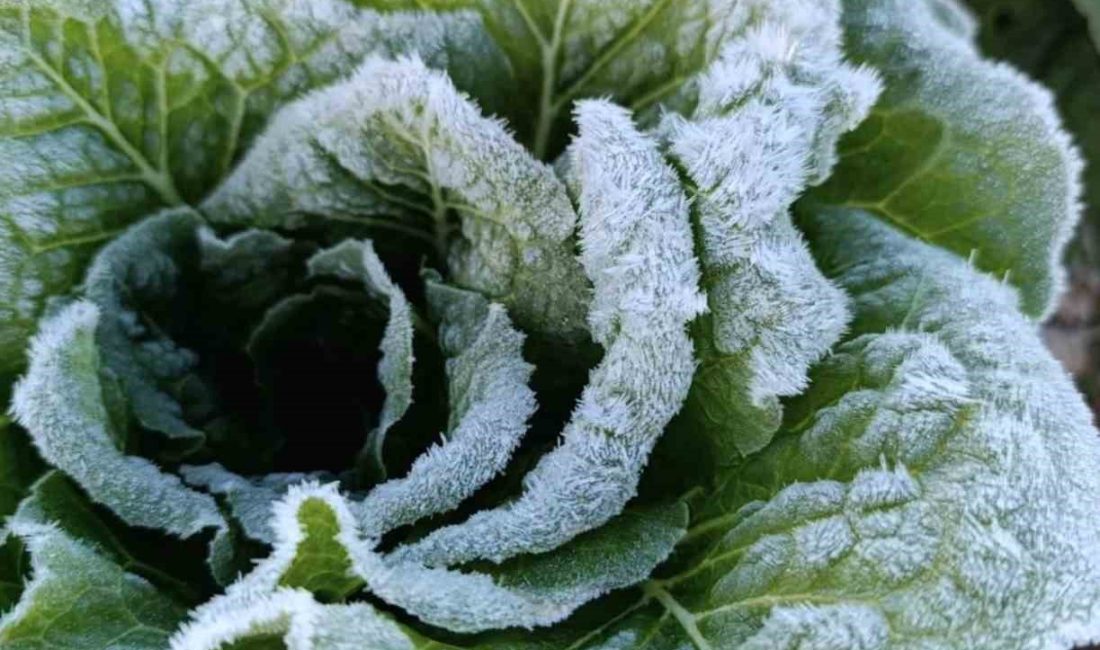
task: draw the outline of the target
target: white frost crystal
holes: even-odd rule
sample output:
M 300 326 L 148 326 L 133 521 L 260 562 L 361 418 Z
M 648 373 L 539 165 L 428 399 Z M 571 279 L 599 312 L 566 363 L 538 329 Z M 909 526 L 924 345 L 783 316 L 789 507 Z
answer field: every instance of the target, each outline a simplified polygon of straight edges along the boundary
M 163 471 L 150 461 L 122 453 L 115 444 L 99 381 L 99 360 L 94 338 L 99 312 L 95 306 L 86 302 L 77 302 L 48 319 L 31 343 L 32 369 L 15 387 L 11 411 L 30 434 L 33 442 L 45 460 L 74 478 L 95 500 L 109 507 L 130 524 L 160 529 L 185 537 L 195 535 L 207 528 L 224 528 L 226 524 L 212 496 L 189 490 L 177 477 Z
M 533 368 L 522 360 L 523 335 L 513 329 L 504 309 L 500 305 L 490 304 L 479 295 L 428 282 L 428 301 L 442 315 L 443 325 L 440 332 L 444 351 L 451 355 L 447 362 L 451 402 L 462 406 L 455 410 L 456 419 L 444 442 L 429 449 L 413 463 L 407 474 L 375 486 L 354 508 L 367 534 L 376 536 L 431 515 L 444 513 L 456 507 L 503 470 L 526 430 L 526 423 L 536 407 L 533 393 L 526 385 Z
M 439 565 L 456 564 L 480 558 L 499 561 L 523 552 L 543 552 L 609 520 L 634 496 L 638 477 L 657 438 L 686 396 L 694 368 L 691 343 L 686 333 L 686 323 L 705 309 L 702 298 L 696 289 L 699 274 L 692 247 L 686 200 L 671 169 L 663 161 L 654 142 L 635 130 L 626 111 L 607 103 L 585 102 L 576 109 L 580 132 L 570 151 L 580 205 L 582 261 L 595 289 L 588 322 L 594 339 L 607 348 L 603 362 L 591 373 L 590 382 L 562 436 L 562 444 L 545 456 L 526 478 L 523 497 L 497 510 L 478 513 L 462 524 L 438 530 L 399 553 L 399 557 Z
M 559 569 L 570 579 L 553 589 L 541 589 L 537 579 L 505 575 L 495 579 L 487 575 L 427 567 L 386 557 L 375 551 L 371 540 L 362 536 L 348 504 L 333 486 L 306 483 L 293 487 L 273 508 L 272 525 L 275 536 L 273 553 L 245 577 L 193 614 L 193 621 L 174 639 L 174 649 L 218 647 L 206 639 L 212 636 L 222 642 L 257 634 L 259 626 L 289 625 L 287 638 L 307 632 L 295 629 L 294 625 L 309 625 L 314 616 L 328 616 L 333 608 L 318 607 L 308 593 L 282 586 L 307 537 L 318 533 L 309 525 L 315 521 L 300 517 L 304 506 L 311 502 L 324 510 L 335 523 L 337 529 L 323 533 L 330 548 L 327 557 L 343 553 L 346 573 L 359 578 L 379 597 L 410 612 L 429 623 L 464 632 L 515 626 L 530 627 L 558 622 L 583 603 L 607 591 L 640 580 L 652 567 L 651 562 L 633 567 L 626 565 L 633 557 L 605 557 L 595 566 L 582 565 L 565 553 L 559 559 Z M 656 550 L 655 562 L 662 561 L 683 530 L 672 528 L 672 535 L 662 537 L 659 530 L 650 530 L 651 538 L 641 543 Z M 602 580 L 601 575 L 626 575 L 624 582 Z M 295 617 L 295 602 L 303 604 L 302 618 Z M 319 612 L 309 617 L 310 609 L 316 607 Z M 359 639 L 370 644 L 371 637 Z
M 1036 335 L 1058 285 L 1056 262 L 1077 215 L 1080 164 L 1044 90 L 976 52 L 976 24 L 956 0 L 0 0 L 0 395 L 11 395 L 0 436 L 0 648 L 18 650 L 326 650 L 455 648 L 887 650 L 1061 648 L 1100 640 L 1100 445 L 1087 408 Z
M 510 307 L 523 324 L 554 331 L 571 331 L 583 310 L 585 291 L 581 272 L 569 249 L 577 218 L 562 185 L 549 166 L 533 158 L 509 134 L 502 124 L 481 115 L 478 107 L 460 94 L 446 75 L 427 69 L 419 59 L 392 61 L 371 57 L 346 81 L 319 91 L 285 107 L 231 177 L 202 206 L 215 220 L 274 224 L 305 214 L 344 213 L 365 216 L 406 212 L 428 213 L 438 248 L 449 248 L 448 264 L 458 284 L 482 291 Z M 451 209 L 459 215 L 461 237 L 449 236 L 447 214 Z M 400 187 L 425 197 L 422 205 L 396 195 Z
M 840 55 L 841 30 L 836 21 L 838 0 L 802 2 L 758 3 L 756 20 L 744 34 L 732 39 L 700 77 L 698 103 L 690 117 L 668 114 L 660 127 L 671 155 L 683 168 L 696 190 L 694 208 L 700 232 L 702 268 L 712 316 L 707 345 L 714 350 L 703 357 L 705 381 L 695 390 L 726 390 L 718 399 L 751 402 L 760 418 L 779 422 L 779 397 L 799 394 L 806 386 L 806 371 L 842 334 L 848 319 L 845 296 L 819 273 L 801 236 L 790 222 L 789 208 L 808 186 L 825 180 L 834 164 L 836 139 L 861 121 L 880 91 L 872 71 L 847 65 Z M 733 437 L 733 444 L 743 455 L 757 451 L 768 442 L 775 427 L 738 427 L 736 411 L 726 411 L 714 427 L 713 435 Z

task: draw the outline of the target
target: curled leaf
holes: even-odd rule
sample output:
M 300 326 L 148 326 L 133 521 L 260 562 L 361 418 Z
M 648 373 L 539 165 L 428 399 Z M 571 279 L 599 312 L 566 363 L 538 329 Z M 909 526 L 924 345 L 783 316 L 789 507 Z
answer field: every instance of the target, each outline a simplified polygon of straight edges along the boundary
M 595 290 L 588 322 L 594 339 L 607 348 L 603 362 L 591 373 L 590 382 L 562 436 L 562 444 L 542 458 L 525 480 L 525 494 L 505 506 L 473 515 L 464 523 L 442 528 L 400 551 L 398 557 L 437 566 L 457 564 L 479 558 L 499 561 L 518 554 L 547 551 L 613 518 L 635 493 L 639 475 L 658 436 L 683 402 L 694 371 L 692 345 L 686 333 L 686 323 L 705 309 L 697 289 L 698 269 L 692 247 L 685 198 L 653 141 L 637 131 L 625 111 L 610 104 L 592 101 L 577 108 L 581 132 L 571 152 L 581 215 L 582 262 Z
M 371 57 L 345 82 L 311 94 L 284 108 L 231 177 L 203 205 L 203 211 L 219 222 L 275 225 L 300 215 L 348 214 L 378 220 L 388 227 L 426 231 L 460 285 L 480 291 L 507 305 L 521 324 L 545 331 L 576 336 L 585 303 L 584 279 L 572 254 L 571 239 L 577 219 L 565 191 L 550 167 L 532 158 L 497 121 L 483 117 L 477 107 L 457 91 L 448 77 L 428 69 L 417 59 L 390 61 Z M 455 233 L 451 213 L 459 224 Z
M 413 394 L 412 378 L 413 356 L 413 314 L 404 293 L 389 277 L 371 242 L 345 241 L 339 245 L 316 254 L 308 263 L 310 276 L 332 275 L 364 282 L 368 292 L 386 300 L 388 315 L 380 348 L 382 356 L 378 366 L 378 378 L 387 393 L 377 425 L 370 433 L 364 447 L 364 453 L 373 465 L 375 473 L 385 478 L 387 474 L 383 454 L 386 433 L 405 414 L 412 402 Z
M 100 311 L 89 302 L 75 302 L 47 320 L 32 342 L 30 370 L 15 388 L 12 408 L 16 418 L 29 433 L 41 456 L 53 466 L 63 470 L 87 491 L 93 499 L 111 509 L 130 524 L 161 529 L 183 537 L 195 535 L 209 528 L 224 529 L 225 523 L 213 498 L 186 488 L 178 478 L 162 471 L 151 461 L 122 453 L 115 444 L 99 378 L 100 360 L 94 338 Z
M 685 410 L 683 425 L 715 447 L 720 463 L 729 464 L 766 446 L 782 419 L 779 398 L 797 394 L 806 387 L 806 370 L 839 338 L 848 320 L 845 296 L 819 273 L 788 213 L 793 202 L 811 185 L 826 179 L 835 160 L 835 141 L 863 119 L 880 89 L 873 72 L 846 64 L 841 53 L 837 2 L 764 3 L 747 31 L 727 41 L 718 58 L 699 76 L 699 101 L 689 116 L 667 115 L 661 127 L 670 155 L 681 165 L 695 192 L 694 212 L 700 241 L 702 273 L 711 313 L 694 326 L 702 363 Z
M 1061 257 L 1079 213 L 1081 161 L 1060 124 L 1051 94 L 1008 66 L 981 59 L 973 40 L 973 32 L 953 1 L 925 0 L 916 3 L 878 0 L 846 0 L 844 21 L 854 59 L 874 65 L 883 77 L 885 92 L 865 123 L 840 146 L 840 163 L 833 177 L 813 197 L 829 204 L 867 210 L 918 239 L 946 248 L 985 271 L 1007 279 L 1022 292 L 1022 310 L 1037 319 L 1047 315 L 1062 286 Z

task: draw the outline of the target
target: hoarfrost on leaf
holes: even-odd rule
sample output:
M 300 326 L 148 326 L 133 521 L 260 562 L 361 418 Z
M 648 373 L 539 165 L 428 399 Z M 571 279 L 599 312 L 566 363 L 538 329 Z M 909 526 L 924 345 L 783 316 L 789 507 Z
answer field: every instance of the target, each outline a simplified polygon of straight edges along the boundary
M 0 241 L 0 374 L 10 375 L 22 368 L 24 348 L 48 297 L 70 291 L 95 249 L 159 207 L 198 203 L 228 172 L 273 111 L 293 97 L 346 75 L 371 51 L 390 55 L 415 52 L 439 67 L 470 59 L 483 62 L 478 75 L 482 81 L 503 75 L 503 63 L 476 16 L 463 11 L 446 15 L 382 14 L 339 0 L 228 0 L 130 2 L 126 0 L 2 0 L 0 6 Z
M 848 320 L 845 296 L 819 273 L 788 214 L 791 204 L 811 185 L 825 180 L 833 164 L 836 139 L 861 121 L 878 95 L 879 85 L 873 72 L 845 64 L 841 52 L 838 2 L 763 3 L 749 29 L 730 40 L 698 80 L 698 100 L 691 115 L 666 114 L 660 129 L 672 157 L 678 162 L 695 192 L 694 213 L 700 238 L 702 273 L 711 313 L 694 326 L 702 364 L 685 408 L 684 425 L 710 440 L 722 458 L 756 452 L 768 443 L 783 417 L 778 398 L 797 394 L 806 387 L 806 368 L 822 356 L 841 334 Z
M 576 188 L 581 217 L 581 260 L 594 287 L 588 322 L 593 338 L 607 349 L 603 360 L 592 375 L 558 447 L 544 456 L 526 478 L 523 496 L 499 509 L 479 512 L 460 524 L 440 529 L 399 552 L 399 557 L 436 566 L 457 564 L 483 558 L 498 562 L 521 553 L 545 552 L 613 518 L 635 494 L 638 480 L 654 443 L 685 397 L 695 368 L 692 346 L 686 332 L 687 323 L 705 309 L 697 287 L 699 271 L 692 247 L 687 201 L 652 139 L 637 131 L 626 111 L 607 102 L 585 101 L 576 109 L 580 133 L 570 150 L 572 185 Z
M 500 123 L 483 116 L 477 106 L 459 92 L 447 76 L 427 68 L 419 59 L 386 60 L 372 56 L 345 81 L 315 92 L 283 108 L 231 177 L 202 206 L 215 221 L 269 226 L 295 222 L 309 215 L 345 214 L 389 223 L 390 227 L 425 230 L 460 286 L 477 290 L 506 305 L 522 326 L 576 338 L 585 308 L 585 279 L 571 252 L 576 216 L 565 190 L 550 167 L 527 154 Z
M 1052 94 L 1007 65 L 983 60 L 972 41 L 973 29 L 959 28 L 961 8 L 953 1 L 845 0 L 844 24 L 853 59 L 873 65 L 882 76 L 886 90 L 865 123 L 839 146 L 840 164 L 831 179 L 814 195 L 817 200 L 872 212 L 918 239 L 944 247 L 975 263 L 978 268 L 1004 278 L 1021 290 L 1021 309 L 1038 320 L 1048 315 L 1062 289 L 1062 255 L 1079 213 L 1081 163 L 1055 112 Z
M 0 393 L 12 402 L 0 430 L 0 646 L 17 649 L 327 650 L 444 648 L 601 649 L 1067 647 L 1099 638 L 1100 448 L 1086 408 L 1035 333 L 1058 288 L 1057 261 L 1077 213 L 1079 164 L 1044 90 L 975 51 L 977 24 L 955 0 L 147 0 L 0 0 Z
M 29 433 L 43 459 L 72 477 L 96 501 L 106 506 L 131 525 L 161 529 L 182 537 L 189 537 L 211 528 L 221 531 L 211 543 L 212 563 L 228 562 L 223 556 L 226 523 L 212 497 L 186 488 L 178 477 L 166 473 L 146 459 L 125 454 L 117 447 L 100 380 L 100 356 L 94 340 L 100 311 L 90 303 L 78 300 L 47 319 L 31 343 L 29 371 L 15 387 L 12 409 L 15 418 Z

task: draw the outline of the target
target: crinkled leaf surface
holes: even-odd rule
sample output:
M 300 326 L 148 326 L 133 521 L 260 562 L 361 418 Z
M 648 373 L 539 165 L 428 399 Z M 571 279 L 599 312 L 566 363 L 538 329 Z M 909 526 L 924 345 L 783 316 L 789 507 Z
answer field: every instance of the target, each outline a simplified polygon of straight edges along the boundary
M 805 370 L 837 340 L 848 319 L 844 296 L 819 273 L 787 215 L 790 205 L 810 184 L 822 181 L 833 166 L 835 140 L 863 119 L 880 89 L 872 72 L 847 65 L 841 57 L 837 3 L 795 2 L 759 6 L 748 30 L 728 40 L 719 57 L 699 76 L 697 102 L 689 116 L 667 115 L 660 125 L 670 154 L 682 168 L 694 191 L 693 216 L 700 241 L 702 272 L 711 312 L 693 326 L 701 363 L 679 427 L 689 437 L 702 438 L 720 464 L 733 462 L 766 446 L 781 419 L 780 397 L 799 393 L 806 384 Z
M 311 215 L 355 215 L 378 222 L 383 227 L 426 231 L 459 284 L 482 292 L 505 304 L 524 327 L 576 337 L 585 308 L 586 282 L 572 252 L 576 215 L 564 189 L 551 168 L 526 152 L 498 122 L 482 116 L 477 106 L 460 94 L 449 78 L 415 59 L 392 61 L 371 57 L 347 80 L 307 96 L 283 109 L 225 184 L 204 202 L 203 209 L 219 222 L 276 225 Z M 451 212 L 458 216 L 458 228 L 452 226 Z
M 33 342 L 12 413 L 52 471 L 44 475 L 14 441 L 11 506 L 27 488 L 0 552 L 0 599 L 20 600 L 0 626 L 21 647 L 332 650 L 359 648 L 790 648 L 1064 647 L 1098 637 L 1100 454 L 1084 405 L 1035 337 L 1035 322 L 1057 285 L 1052 267 L 1075 211 L 1075 161 L 1043 92 L 975 54 L 972 23 L 952 0 L 736 0 L 361 2 L 282 0 L 119 3 L 0 1 L 0 214 L 16 243 L 0 246 L 14 297 L 7 344 L 18 356 L 47 296 L 71 289 L 92 251 L 140 218 L 97 259 L 79 297 L 53 300 Z M 372 429 L 403 444 L 372 450 L 391 478 L 359 472 L 352 457 Z M 858 62 L 879 66 L 885 93 L 867 125 L 843 139 L 836 176 L 836 140 L 862 118 L 881 87 Z M 330 448 L 332 466 L 298 469 L 310 451 Z M 355 394 L 339 412 L 319 398 Z
M 129 224 L 158 207 L 196 202 L 218 183 L 272 111 L 290 97 L 347 73 L 367 52 L 417 52 L 444 68 L 451 57 L 491 61 L 478 21 L 466 13 L 443 16 L 380 15 L 341 1 L 243 0 L 200 2 L 161 0 L 150 2 L 63 0 L 3 0 L 0 9 L 0 231 L 0 375 L 10 375 L 22 366 L 23 349 L 48 296 L 67 292 L 80 278 L 90 255 Z
M 32 580 L 28 583 L 20 604 L 0 618 L 0 644 L 14 650 L 87 650 L 91 648 L 116 648 L 120 650 L 154 650 L 162 648 L 184 615 L 184 609 L 171 601 L 145 580 L 128 573 L 84 544 L 73 539 L 57 529 L 46 525 L 22 524 L 14 532 L 25 542 L 32 559 Z
M 1008 66 L 981 60 L 974 43 L 972 22 L 954 2 L 851 0 L 844 2 L 844 19 L 850 56 L 877 69 L 885 82 L 884 94 L 864 124 L 840 144 L 840 166 L 816 197 L 830 203 L 869 210 L 918 239 L 950 249 L 982 270 L 1005 277 L 1022 291 L 1022 310 L 1036 318 L 1047 315 L 1061 286 L 1060 255 L 1072 232 L 1079 194 L 1080 163 L 1060 127 L 1050 94 Z
M 382 0 L 383 4 L 393 7 L 450 10 L 472 8 L 480 13 L 490 34 L 508 58 L 514 78 L 504 112 L 523 140 L 539 158 L 555 155 L 564 146 L 571 103 L 584 97 L 608 97 L 639 112 L 665 103 L 690 105 L 695 77 L 718 54 L 726 36 L 740 27 L 759 2 L 647 0 L 457 0 Z M 477 99 L 493 103 L 491 97 Z

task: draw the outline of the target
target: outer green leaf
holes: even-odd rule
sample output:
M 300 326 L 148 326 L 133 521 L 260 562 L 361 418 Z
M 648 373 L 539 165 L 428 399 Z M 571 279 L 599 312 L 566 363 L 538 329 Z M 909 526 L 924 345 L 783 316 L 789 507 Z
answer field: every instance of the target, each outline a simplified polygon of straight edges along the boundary
M 691 2 L 666 0 L 382 0 L 387 6 L 452 9 L 473 7 L 479 10 L 490 33 L 510 60 L 516 85 L 507 110 L 509 120 L 540 159 L 554 154 L 562 148 L 572 102 L 585 97 L 610 97 L 620 104 L 641 111 L 673 98 L 679 103 L 689 102 L 695 75 L 717 56 L 726 35 L 743 26 L 753 4 L 718 0 Z
M 204 598 L 204 588 L 209 587 L 201 557 L 188 557 L 180 542 L 166 536 L 158 537 L 149 532 L 130 528 L 101 511 L 63 474 L 55 470 L 47 473 L 33 485 L 12 520 L 15 525 L 36 524 L 57 526 L 73 540 L 87 545 L 123 570 L 146 579 L 176 602 L 194 604 Z
M 19 605 L 0 618 L 0 646 L 13 650 L 88 650 L 94 648 L 109 648 L 121 650 L 160 650 L 184 614 L 183 610 L 161 594 L 145 580 L 128 573 L 83 544 L 72 539 L 56 528 L 40 525 L 23 524 L 15 528 L 15 532 L 26 544 L 31 556 L 33 576 Z
M 382 356 L 378 366 L 378 379 L 387 393 L 376 427 L 369 434 L 363 451 L 375 474 L 385 479 L 387 475 L 383 454 L 386 432 L 404 416 L 413 400 L 413 313 L 403 291 L 391 280 L 370 241 L 347 240 L 337 246 L 321 252 L 310 259 L 308 264 L 310 276 L 331 275 L 363 282 L 369 293 L 386 301 L 388 312 L 385 330 L 380 346 Z
M 518 554 L 548 551 L 612 519 L 636 493 L 639 476 L 658 437 L 686 397 L 695 365 L 685 325 L 705 308 L 697 287 L 699 272 L 692 245 L 687 203 L 672 169 L 663 161 L 655 141 L 638 132 L 626 110 L 606 102 L 588 101 L 578 105 L 579 135 L 573 146 L 570 170 L 581 211 L 582 263 L 595 288 L 588 324 L 593 337 L 606 351 L 561 437 L 561 444 L 543 457 L 525 479 L 525 492 L 513 501 L 495 509 L 478 512 L 461 524 L 444 527 L 396 553 L 397 557 L 434 566 L 453 565 L 480 558 L 498 562 Z
M 694 333 L 701 363 L 680 424 L 685 436 L 704 439 L 716 464 L 730 464 L 768 444 L 781 419 L 780 397 L 797 394 L 805 387 L 807 367 L 821 356 L 840 335 L 847 320 L 844 296 L 819 274 L 787 213 L 792 203 L 809 186 L 826 178 L 835 160 L 834 146 L 839 136 L 862 121 L 880 89 L 872 72 L 847 65 L 842 59 L 838 3 L 818 1 L 763 3 L 747 31 L 729 40 L 716 61 L 700 75 L 698 103 L 688 117 L 667 115 L 661 126 L 671 156 L 677 161 L 695 190 L 694 216 L 710 313 L 695 324 Z
M 1049 93 L 1006 66 L 983 61 L 970 40 L 972 32 L 955 1 L 847 0 L 845 15 L 850 55 L 877 68 L 885 79 L 886 91 L 868 120 L 841 145 L 841 165 L 816 198 L 834 204 L 870 210 L 919 239 L 942 246 L 968 259 L 973 257 L 978 268 L 1005 277 L 1022 291 L 1023 311 L 1037 318 L 1047 314 L 1061 285 L 1059 263 L 1078 211 L 1080 162 L 1061 129 Z
M 82 277 L 82 269 L 95 248 L 156 207 L 197 202 L 218 182 L 274 109 L 287 99 L 349 72 L 369 52 L 419 52 L 435 65 L 446 67 L 451 58 L 477 57 L 490 78 L 493 56 L 476 18 L 462 14 L 446 16 L 379 15 L 339 0 L 157 0 L 135 3 L 124 0 L 2 0 L 0 12 L 0 379 L 21 367 L 23 349 L 47 296 L 65 293 Z
M 566 192 L 549 167 L 533 159 L 497 122 L 482 116 L 445 75 L 428 70 L 419 60 L 386 61 L 372 57 L 348 80 L 307 96 L 284 109 L 225 184 L 203 204 L 203 211 L 222 222 L 272 225 L 300 215 L 354 215 L 397 228 L 430 231 L 457 284 L 478 290 L 506 305 L 520 324 L 541 331 L 576 336 L 580 329 L 587 292 L 583 275 L 571 251 L 576 218 Z M 460 233 L 451 233 L 449 212 L 455 211 L 461 224 Z

